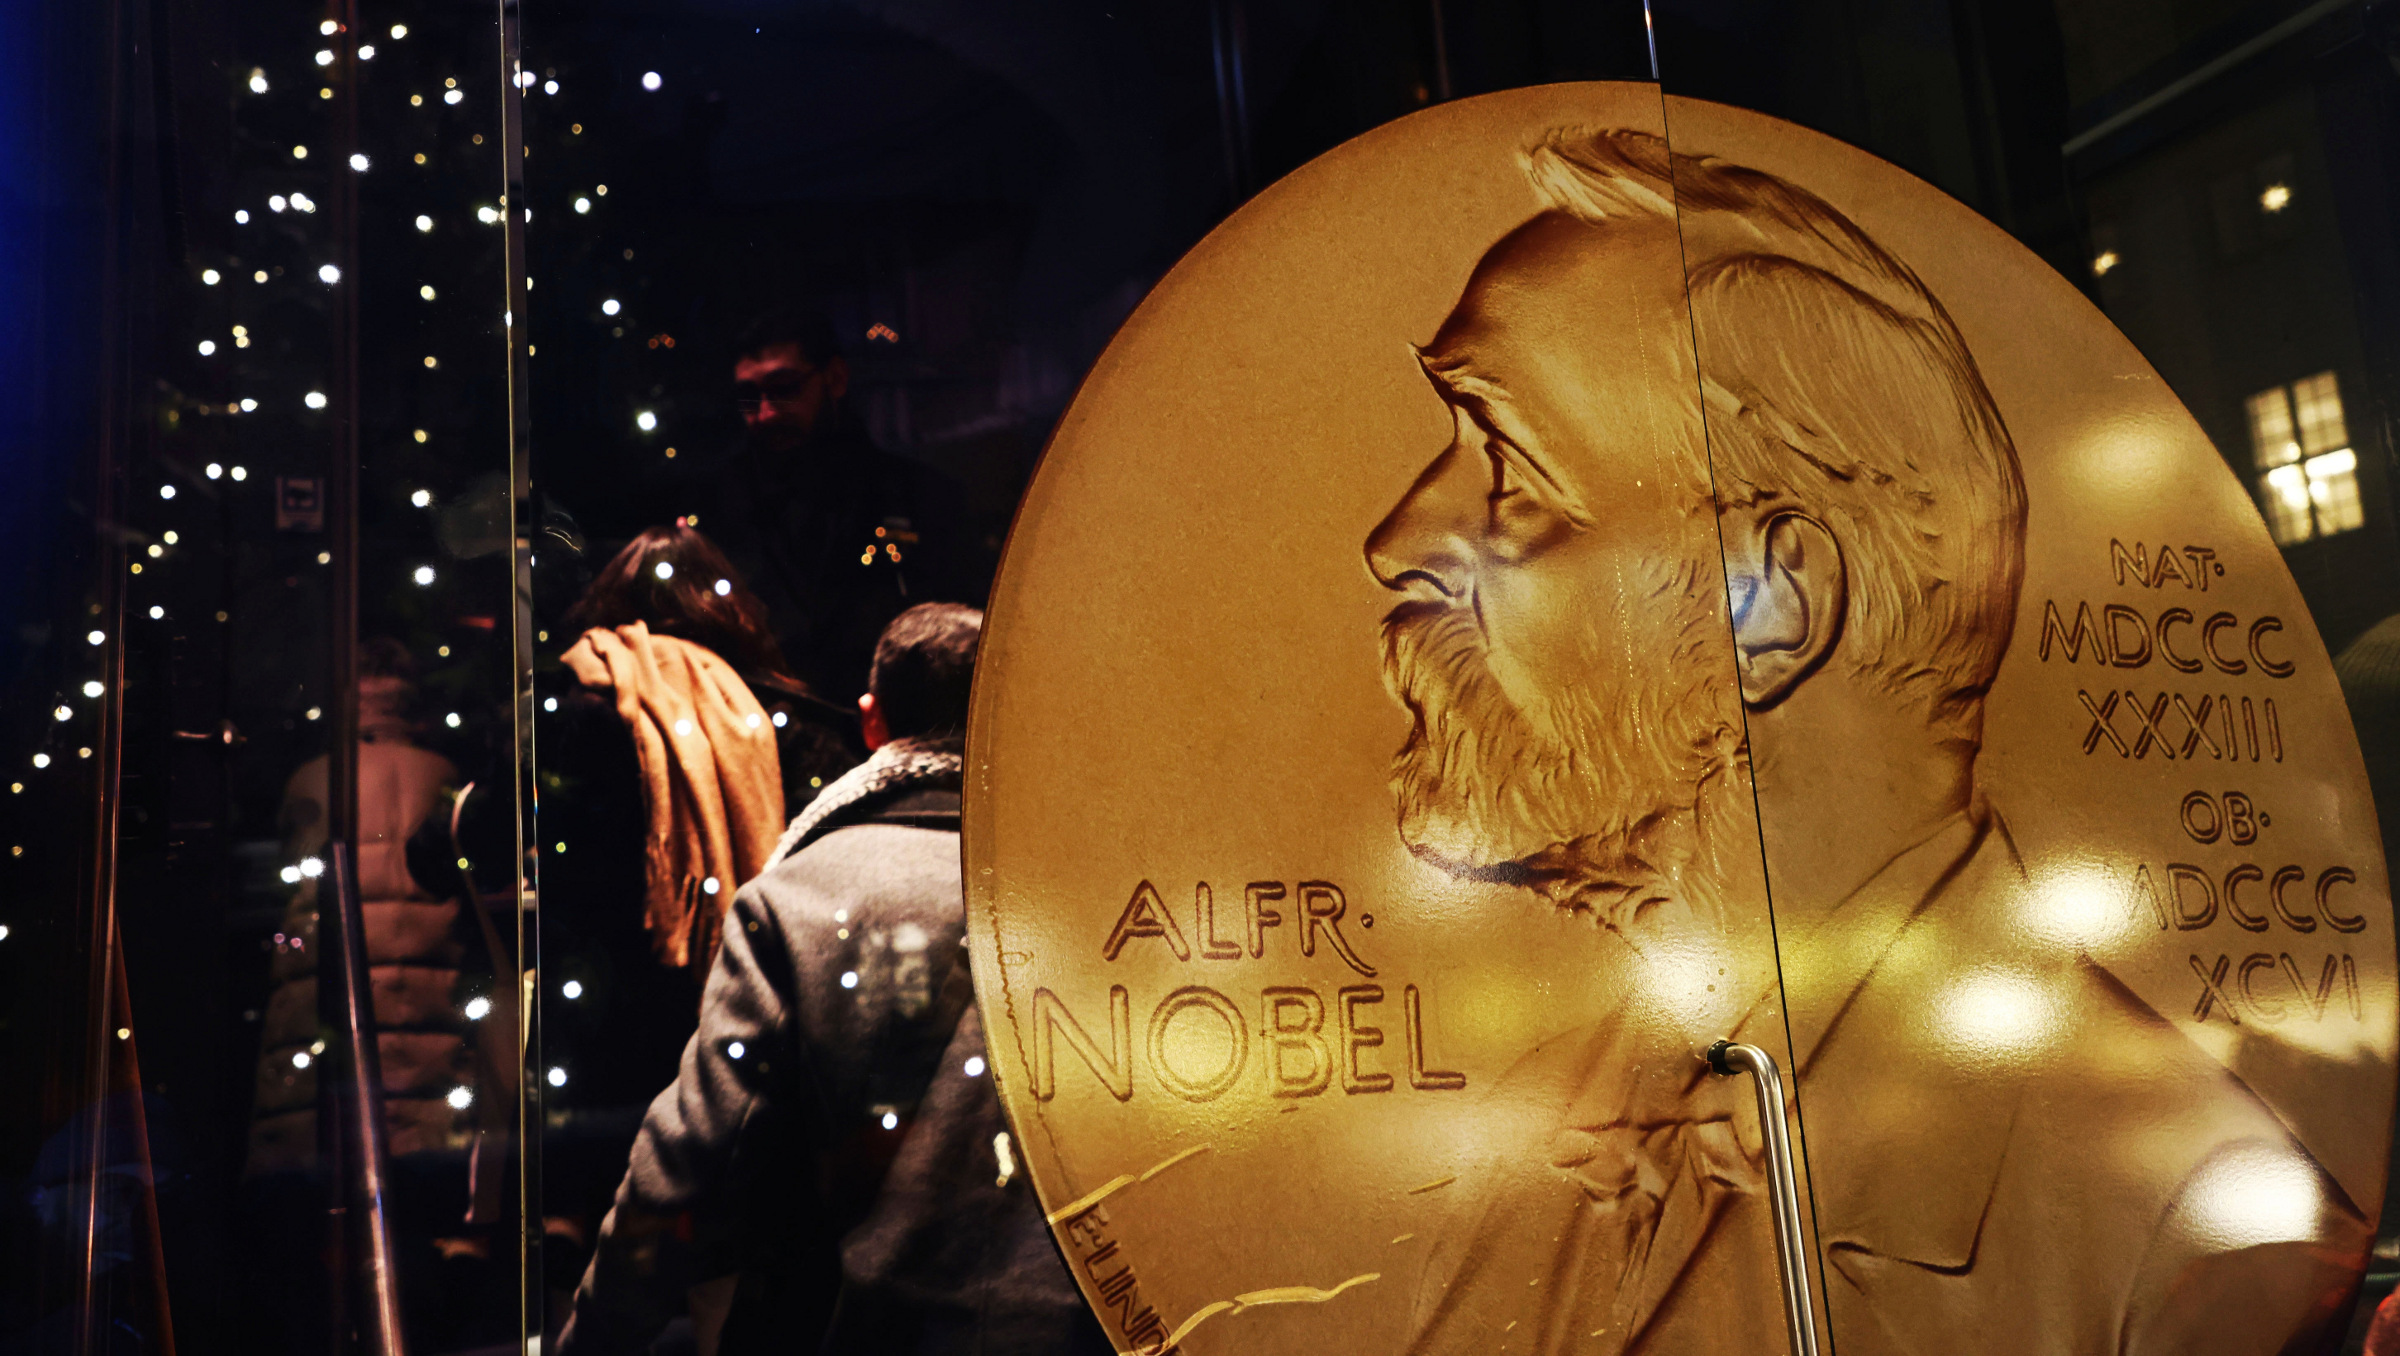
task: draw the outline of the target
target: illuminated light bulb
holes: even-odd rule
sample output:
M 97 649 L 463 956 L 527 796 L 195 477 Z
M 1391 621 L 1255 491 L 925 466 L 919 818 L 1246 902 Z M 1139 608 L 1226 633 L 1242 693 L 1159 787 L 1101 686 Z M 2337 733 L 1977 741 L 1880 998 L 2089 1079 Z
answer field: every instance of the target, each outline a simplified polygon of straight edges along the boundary
M 2104 276 L 2121 262 L 2119 255 L 2113 249 L 2099 253 L 2092 261 L 2092 270 L 2095 276 Z
M 429 233 L 433 230 L 434 222 L 429 215 L 419 214 L 414 221 L 415 227 L 421 232 Z
M 703 886 L 704 893 L 712 896 L 720 892 L 721 887 L 718 878 L 710 876 L 704 879 Z
M 464 1007 L 464 1014 L 469 1020 L 480 1021 L 489 1015 L 492 1005 L 487 997 L 478 996 L 469 1000 Z
M 429 283 L 420 286 L 419 293 L 421 299 L 430 302 L 436 298 L 436 291 Z
M 663 86 L 663 80 L 660 74 L 654 70 L 646 73 L 641 77 L 641 85 L 645 90 L 655 92 Z
M 329 285 L 339 282 L 342 275 L 338 265 L 328 263 L 320 266 L 317 272 L 321 281 Z
M 763 724 L 762 717 L 757 713 L 750 713 L 745 716 L 745 724 L 752 729 L 757 729 Z
M 38 753 L 32 756 L 32 764 L 37 770 L 49 766 L 51 760 L 46 753 Z
M 605 316 L 617 316 L 621 310 L 621 305 L 616 299 L 610 298 L 603 301 L 600 308 Z
M 858 974 L 854 971 L 845 971 L 840 977 L 841 987 L 847 990 L 856 989 L 858 982 Z
M 74 714 L 71 707 L 63 704 L 54 709 L 53 716 L 62 723 L 71 720 Z
M 557 710 L 557 700 L 554 696 L 544 699 L 543 711 L 553 713 Z
M 452 1088 L 446 1096 L 446 1104 L 457 1110 L 465 1110 L 472 1106 L 474 1099 L 474 1092 L 463 1084 Z
M 248 224 L 249 220 L 249 215 L 246 209 L 240 209 L 235 212 L 234 217 L 237 224 Z
M 559 1088 L 565 1086 L 568 1080 L 567 1072 L 562 1067 L 553 1066 L 546 1072 L 546 1080 L 550 1087 Z
M 88 643 L 94 646 L 99 646 L 105 643 L 106 637 L 104 632 L 100 630 L 92 630 L 86 637 Z
M 284 866 L 279 873 L 280 879 L 287 884 L 297 884 L 301 878 L 300 870 L 295 866 Z
M 772 722 L 777 728 L 781 728 L 785 727 L 788 721 L 787 713 L 779 711 L 773 714 L 772 718 Z
M 77 751 L 77 757 L 84 759 L 89 759 L 92 755 L 92 749 L 88 747 L 79 747 Z
M 636 418 L 637 426 L 644 432 L 654 431 L 658 422 L 654 413 L 650 411 L 641 411 Z
M 743 1042 L 737 1040 L 728 1042 L 725 1053 L 730 1060 L 738 1061 L 746 1056 L 746 1047 Z
M 268 92 L 269 83 L 262 69 L 254 67 L 248 79 L 248 87 L 253 93 L 260 94 Z
M 713 592 L 720 597 L 729 596 L 732 586 L 729 579 L 719 579 L 713 584 Z
M 463 722 L 459 713 L 451 712 L 445 715 L 445 724 L 450 728 L 460 728 Z
M 320 49 L 315 55 L 315 62 L 321 67 L 328 67 L 334 62 L 334 53 L 329 50 Z
M 331 18 L 321 21 L 319 28 L 321 35 L 330 36 L 339 31 L 339 23 Z
M 293 206 L 304 212 L 313 213 L 316 209 L 316 205 L 313 200 L 305 194 L 300 192 L 295 192 L 289 196 Z
M 451 105 L 456 105 L 463 101 L 463 93 L 454 88 L 446 92 L 444 96 L 444 102 Z
M 982 1056 L 970 1056 L 964 1061 L 963 1072 L 970 1077 L 979 1077 L 986 1071 L 986 1062 Z
M 485 224 L 491 224 L 499 220 L 499 214 L 492 208 L 488 206 L 478 206 L 477 211 L 478 220 Z
M 372 44 L 362 44 L 358 49 L 357 55 L 360 60 L 373 60 L 376 50 Z
M 330 100 L 335 96 L 331 86 L 320 88 L 320 99 Z
M 353 153 L 349 158 L 349 165 L 354 171 L 363 172 L 367 170 L 371 163 L 368 156 L 363 153 Z
M 312 1062 L 310 1053 L 306 1051 L 299 1051 L 292 1054 L 291 1061 L 294 1068 L 304 1070 L 308 1068 Z
M 305 718 L 312 722 L 318 720 L 322 717 L 322 707 L 311 706 L 304 714 Z
M 204 285 L 215 286 L 220 280 L 221 275 L 214 269 L 205 269 L 200 276 Z
M 554 843 L 554 853 L 563 854 L 567 849 L 563 841 Z
M 546 95 L 556 95 L 559 91 L 559 86 L 557 80 L 549 80 L 544 83 L 543 88 Z
M 411 94 L 409 101 L 411 107 L 421 107 L 423 103 L 423 96 L 419 94 Z M 416 158 L 416 163 L 424 164 L 424 156 L 420 152 Z
M 5 925 L 0 925 L 0 940 L 5 940 L 9 934 L 9 928 Z
M 254 412 L 258 407 L 258 402 L 253 398 L 243 398 L 239 403 L 242 412 Z M 232 478 L 238 481 L 246 479 L 246 469 L 237 465 L 231 471 Z
M 675 572 L 672 563 L 661 561 L 654 566 L 654 573 L 657 578 L 663 581 L 672 578 Z
M 304 397 L 304 404 L 311 409 L 322 409 L 326 407 L 329 399 L 320 391 L 310 391 Z
M 324 868 L 322 860 L 313 856 L 303 858 L 297 866 L 302 876 L 308 878 L 316 878 L 322 875 Z
M 2288 205 L 2292 197 L 2292 190 L 2286 184 L 2278 183 L 2269 186 L 2262 191 L 2259 199 L 2262 207 L 2267 213 L 2278 213 Z
M 428 507 L 431 502 L 431 495 L 429 491 L 424 489 L 418 489 L 412 493 L 410 500 L 415 507 L 422 508 Z
M 161 498 L 170 500 L 174 498 L 176 493 L 175 487 L 171 485 L 161 485 L 159 492 Z
M 430 370 L 438 368 L 438 359 L 432 355 L 427 355 L 423 360 L 423 365 L 426 369 Z
M 428 434 L 426 430 L 418 429 L 413 431 L 414 441 L 421 444 L 428 442 Z
M 149 610 L 150 617 L 154 620 L 164 619 L 165 613 L 163 606 L 154 605 Z
M 104 685 L 96 680 L 89 680 L 83 686 L 83 694 L 88 698 L 99 698 L 105 690 Z
M 163 547 L 153 544 L 147 548 L 146 554 L 153 559 L 163 556 Z
M 898 1119 L 896 1113 L 887 1111 L 882 1114 L 880 1122 L 882 1128 L 887 1131 L 897 1129 Z
M 269 275 L 263 270 L 254 272 L 253 277 L 254 283 L 264 285 L 268 280 Z
M 308 154 L 308 148 L 304 145 L 295 145 L 292 150 L 292 154 L 294 158 L 303 160 L 307 158 Z
M 198 342 L 197 349 L 202 356 L 212 356 L 216 349 L 214 341 L 205 339 Z
M 179 543 L 179 535 L 176 531 L 169 529 L 162 534 L 162 538 L 165 543 L 169 545 L 173 545 Z
M 278 213 L 284 212 L 288 205 L 288 199 L 282 195 L 272 195 L 268 200 L 269 208 Z
M 561 987 L 561 993 L 563 997 L 569 1000 L 579 999 L 584 991 L 582 984 L 575 980 L 568 980 Z
M 236 465 L 231 468 L 229 473 L 232 479 L 237 482 L 246 480 L 247 476 L 246 468 Z M 255 408 L 255 402 L 247 399 L 242 402 L 244 410 L 250 410 Z
M 413 573 L 414 582 L 420 586 L 428 586 L 434 582 L 436 574 L 432 566 L 418 566 Z
M 591 207 L 591 201 L 588 197 L 578 196 L 573 202 L 573 210 L 579 214 L 588 214 Z
M 400 40 L 405 38 L 409 31 L 405 24 L 393 24 L 389 31 L 390 37 L 394 40 Z

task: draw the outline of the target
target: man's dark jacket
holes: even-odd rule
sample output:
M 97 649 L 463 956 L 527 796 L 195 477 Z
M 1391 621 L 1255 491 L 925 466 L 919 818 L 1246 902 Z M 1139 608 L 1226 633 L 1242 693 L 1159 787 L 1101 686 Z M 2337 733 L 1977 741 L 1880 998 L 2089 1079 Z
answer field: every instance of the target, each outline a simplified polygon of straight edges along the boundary
M 560 1343 L 559 1356 L 642 1352 L 679 1308 L 687 1286 L 731 1274 L 740 1277 L 721 1352 L 1027 1354 L 1110 1350 L 1073 1285 L 1023 1173 L 1004 1173 L 995 1139 L 1008 1129 L 988 1073 L 963 945 L 963 904 L 957 827 L 961 760 L 956 742 L 900 740 L 834 783 L 794 821 L 774 863 L 737 894 L 678 1080 L 652 1103 Z

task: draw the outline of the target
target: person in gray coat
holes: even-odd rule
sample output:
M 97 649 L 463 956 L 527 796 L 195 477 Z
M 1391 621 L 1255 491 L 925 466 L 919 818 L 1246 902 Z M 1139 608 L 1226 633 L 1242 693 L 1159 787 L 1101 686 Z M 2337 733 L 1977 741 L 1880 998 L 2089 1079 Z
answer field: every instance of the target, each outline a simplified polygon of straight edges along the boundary
M 967 696 L 982 614 L 957 604 L 914 606 L 893 621 L 879 640 L 862 710 L 871 758 L 826 788 L 792 823 L 760 876 L 737 892 L 677 1081 L 651 1104 L 557 1347 L 560 1356 L 645 1352 L 689 1302 L 698 1347 L 706 1353 L 1097 1353 L 1111 1350 L 1078 1293 L 1015 1159 L 987 1064 L 966 955 L 958 822 Z

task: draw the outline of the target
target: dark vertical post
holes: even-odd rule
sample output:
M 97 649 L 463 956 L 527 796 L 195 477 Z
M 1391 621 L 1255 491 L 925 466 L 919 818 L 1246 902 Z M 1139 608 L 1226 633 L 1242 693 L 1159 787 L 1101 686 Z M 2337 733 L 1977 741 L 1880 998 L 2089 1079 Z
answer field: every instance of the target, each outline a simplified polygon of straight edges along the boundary
M 532 561 L 534 523 L 531 495 L 529 326 L 515 323 L 528 317 L 526 277 L 527 196 L 525 191 L 524 76 L 520 0 L 499 0 L 500 67 L 505 76 L 499 149 L 502 158 L 505 256 L 503 288 L 509 415 L 509 475 L 512 497 L 510 630 L 512 728 L 515 758 L 512 770 L 515 961 L 507 992 L 493 995 L 514 1004 L 516 1044 L 515 1118 L 518 1176 L 520 1342 L 529 1344 L 545 1335 L 546 1297 L 543 1269 L 541 1144 L 543 1082 L 540 1076 L 538 870 L 529 829 L 538 815 L 538 786 L 534 779 Z
M 84 1086 L 79 1100 L 86 1118 L 79 1176 L 85 1191 L 79 1223 L 81 1251 L 73 1350 L 84 1356 L 103 1346 L 108 1327 L 100 1285 L 100 1176 L 105 1168 L 118 936 L 115 889 L 119 751 L 123 667 L 121 621 L 124 546 L 114 528 L 122 513 L 125 433 L 129 417 L 126 209 L 123 199 L 125 67 L 130 58 L 125 24 L 127 0 L 110 5 L 105 29 L 108 88 L 105 107 L 102 282 L 99 311 L 103 318 L 93 496 L 94 554 L 99 582 L 93 620 L 101 632 L 103 696 L 93 770 L 91 839 L 85 877 L 87 911 Z
M 344 1297 L 355 1278 L 365 1280 L 365 1302 L 358 1316 L 362 1347 L 378 1356 L 401 1356 L 403 1344 L 388 1208 L 388 1158 L 379 1055 L 357 872 L 358 803 L 358 487 L 360 455 L 358 181 L 358 0 L 335 0 L 337 71 L 332 207 L 339 275 L 333 296 L 335 440 L 328 468 L 325 500 L 331 557 L 329 710 L 333 717 L 328 762 L 327 818 L 329 859 L 319 900 L 319 982 L 339 1003 L 334 1031 L 342 1046 L 336 1074 L 342 1162 L 332 1180 L 358 1214 L 357 1228 L 341 1230 L 363 1245 L 363 1278 L 344 1277 Z

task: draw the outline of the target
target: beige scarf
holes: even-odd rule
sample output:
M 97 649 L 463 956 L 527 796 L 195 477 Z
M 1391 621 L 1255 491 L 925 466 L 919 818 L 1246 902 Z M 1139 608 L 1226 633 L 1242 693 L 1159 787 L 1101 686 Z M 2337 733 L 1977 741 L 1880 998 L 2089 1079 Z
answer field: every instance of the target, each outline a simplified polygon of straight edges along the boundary
M 730 666 L 707 648 L 676 638 L 651 634 L 644 623 L 589 630 L 562 658 L 585 686 L 614 691 L 616 710 L 635 742 L 647 808 L 645 870 L 646 920 L 659 959 L 704 979 L 717 949 L 723 918 L 735 890 L 762 870 L 786 824 L 775 732 L 752 692 Z

